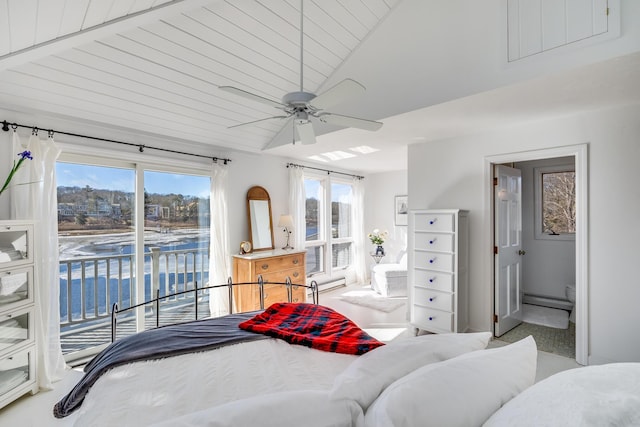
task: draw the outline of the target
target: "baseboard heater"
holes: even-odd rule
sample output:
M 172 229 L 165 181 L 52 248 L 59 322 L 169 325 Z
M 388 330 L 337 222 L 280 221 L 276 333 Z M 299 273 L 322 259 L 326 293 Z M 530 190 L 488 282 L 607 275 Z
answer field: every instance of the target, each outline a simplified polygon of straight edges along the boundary
M 547 307 L 567 310 L 571 310 L 573 305 L 570 301 L 562 299 L 550 297 L 528 294 L 523 295 L 523 303 L 537 305 Z
M 344 278 L 340 278 L 338 279 L 330 279 L 323 282 L 321 282 L 317 281 L 318 285 L 319 292 L 321 293 L 329 291 L 337 288 L 346 286 L 346 279 Z

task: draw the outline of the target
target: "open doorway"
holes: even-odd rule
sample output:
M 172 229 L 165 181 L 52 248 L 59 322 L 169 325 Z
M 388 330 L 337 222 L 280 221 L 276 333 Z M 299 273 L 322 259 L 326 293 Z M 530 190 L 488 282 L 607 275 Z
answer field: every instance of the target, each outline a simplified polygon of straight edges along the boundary
M 575 307 L 573 317 L 575 323 L 569 322 L 571 330 L 563 335 L 575 341 L 575 360 L 581 364 L 587 364 L 587 277 L 586 273 L 587 235 L 587 145 L 574 146 L 487 157 L 487 173 L 493 178 L 495 166 L 507 164 L 519 173 L 523 170 L 522 189 L 522 216 L 508 211 L 509 222 L 520 221 L 521 237 L 512 239 L 502 251 L 507 253 L 511 250 L 516 251 L 520 260 L 506 269 L 498 262 L 498 253 L 494 257 L 492 276 L 494 280 L 493 296 L 494 330 L 495 335 L 504 335 L 508 329 L 519 324 L 524 312 L 522 308 L 528 305 L 564 310 L 568 318 L 571 309 L 570 299 L 575 288 Z M 575 180 L 575 214 L 570 221 L 571 232 L 559 229 L 568 223 L 547 221 L 546 225 L 536 211 L 536 197 L 540 195 L 540 184 L 536 181 L 546 172 L 561 171 L 568 169 Z M 501 208 L 495 201 L 505 195 L 501 194 L 494 197 L 494 182 L 492 178 L 490 191 L 486 192 L 490 199 L 492 235 L 496 244 L 493 252 L 498 252 L 498 246 L 505 244 L 499 240 L 500 227 L 505 228 L 504 224 L 497 223 Z M 571 290 L 567 291 L 567 285 L 575 285 Z M 513 318 L 507 318 L 506 314 L 513 313 Z M 506 320 L 499 326 L 499 319 Z M 514 188 L 515 177 L 510 186 Z M 574 166 L 571 172 L 567 165 Z M 513 230 L 506 228 L 514 236 Z

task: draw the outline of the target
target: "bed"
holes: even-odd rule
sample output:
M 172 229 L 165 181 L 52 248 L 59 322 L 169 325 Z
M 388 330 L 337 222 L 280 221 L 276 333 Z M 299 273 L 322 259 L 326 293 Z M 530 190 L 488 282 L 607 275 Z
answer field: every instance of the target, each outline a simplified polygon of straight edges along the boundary
M 55 406 L 59 415 L 68 416 L 76 426 L 295 426 L 464 426 L 561 425 L 585 425 L 584 418 L 568 417 L 566 409 L 585 397 L 596 384 L 605 393 L 620 389 L 618 405 L 599 405 L 604 417 L 611 409 L 624 423 L 592 425 L 638 425 L 638 415 L 628 409 L 640 407 L 640 364 L 609 365 L 606 372 L 590 368 L 580 368 L 560 374 L 534 385 L 537 354 L 535 342 L 531 337 L 503 347 L 485 349 L 491 337 L 490 333 L 422 335 L 368 347 L 358 354 L 325 350 L 337 349 L 331 342 L 339 332 L 315 348 L 303 345 L 304 338 L 278 338 L 244 329 L 242 334 L 256 335 L 246 340 L 235 337 L 239 324 L 250 322 L 253 326 L 277 317 L 280 330 L 299 331 L 300 325 L 308 323 L 308 316 L 293 316 L 299 323 L 284 321 L 282 314 L 317 312 L 322 316 L 335 316 L 341 321 L 349 321 L 326 307 L 303 303 L 278 303 L 262 311 L 224 316 L 217 321 L 201 320 L 184 324 L 180 328 L 209 329 L 231 335 L 227 344 L 179 351 L 174 355 L 121 363 L 107 369 L 92 384 L 77 406 L 66 412 L 65 399 L 77 400 L 73 390 Z M 584 376 L 580 383 L 586 392 L 575 394 L 565 386 L 579 373 Z M 547 415 L 547 420 L 555 418 L 563 422 L 531 422 L 534 413 Z M 105 356 L 102 352 L 87 366 L 89 371 L 100 365 Z M 138 335 L 138 343 L 164 339 Z M 353 324 L 350 333 L 367 334 Z M 166 327 L 140 334 L 162 334 Z M 121 339 L 111 345 L 117 348 Z M 615 372 L 614 380 L 606 379 Z

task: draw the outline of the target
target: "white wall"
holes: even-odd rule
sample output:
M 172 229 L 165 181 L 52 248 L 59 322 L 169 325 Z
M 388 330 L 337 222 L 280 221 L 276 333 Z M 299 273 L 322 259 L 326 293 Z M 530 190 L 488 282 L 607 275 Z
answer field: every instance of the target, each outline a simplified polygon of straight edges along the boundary
M 575 240 L 566 240 L 536 239 L 535 234 L 535 185 L 534 168 L 548 166 L 573 164 L 574 157 L 567 158 L 565 157 L 516 163 L 515 167 L 521 170 L 522 176 L 522 246 L 526 253 L 523 258 L 522 277 L 524 293 L 528 294 L 562 299 L 566 299 L 565 288 L 567 284 L 575 284 L 575 271 L 576 265 Z
M 386 256 L 382 259 L 381 263 L 395 263 L 401 250 L 406 250 L 407 240 L 407 226 L 396 226 L 394 212 L 395 195 L 407 195 L 407 171 L 394 171 L 369 175 L 365 179 L 365 235 L 376 229 L 389 232 L 389 236 L 384 245 Z M 367 237 L 364 245 L 368 252 L 372 252 L 375 248 Z M 374 262 L 373 258 L 367 256 L 366 261 L 369 271 Z
M 493 312 L 491 266 L 493 262 L 492 243 L 485 227 L 490 223 L 489 201 L 485 199 L 484 173 L 485 157 L 553 147 L 587 143 L 589 152 L 588 193 L 589 200 L 588 225 L 590 246 L 588 250 L 588 297 L 589 363 L 612 361 L 640 361 L 640 337 L 635 331 L 640 319 L 637 303 L 640 298 L 640 288 L 637 284 L 637 242 L 640 238 L 640 228 L 637 217 L 640 206 L 640 194 L 637 189 L 640 173 L 637 163 L 640 158 L 640 105 L 603 111 L 513 127 L 494 132 L 409 146 L 408 171 L 410 208 L 461 208 L 470 210 L 470 317 L 471 327 L 476 330 L 492 330 L 491 317 Z

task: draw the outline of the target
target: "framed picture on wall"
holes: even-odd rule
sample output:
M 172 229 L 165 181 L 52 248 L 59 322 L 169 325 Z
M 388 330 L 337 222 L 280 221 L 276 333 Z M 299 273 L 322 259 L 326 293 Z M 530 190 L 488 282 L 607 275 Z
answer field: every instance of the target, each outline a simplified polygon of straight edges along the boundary
M 401 196 L 395 196 L 395 226 L 404 226 L 408 225 L 408 196 L 403 195 Z

